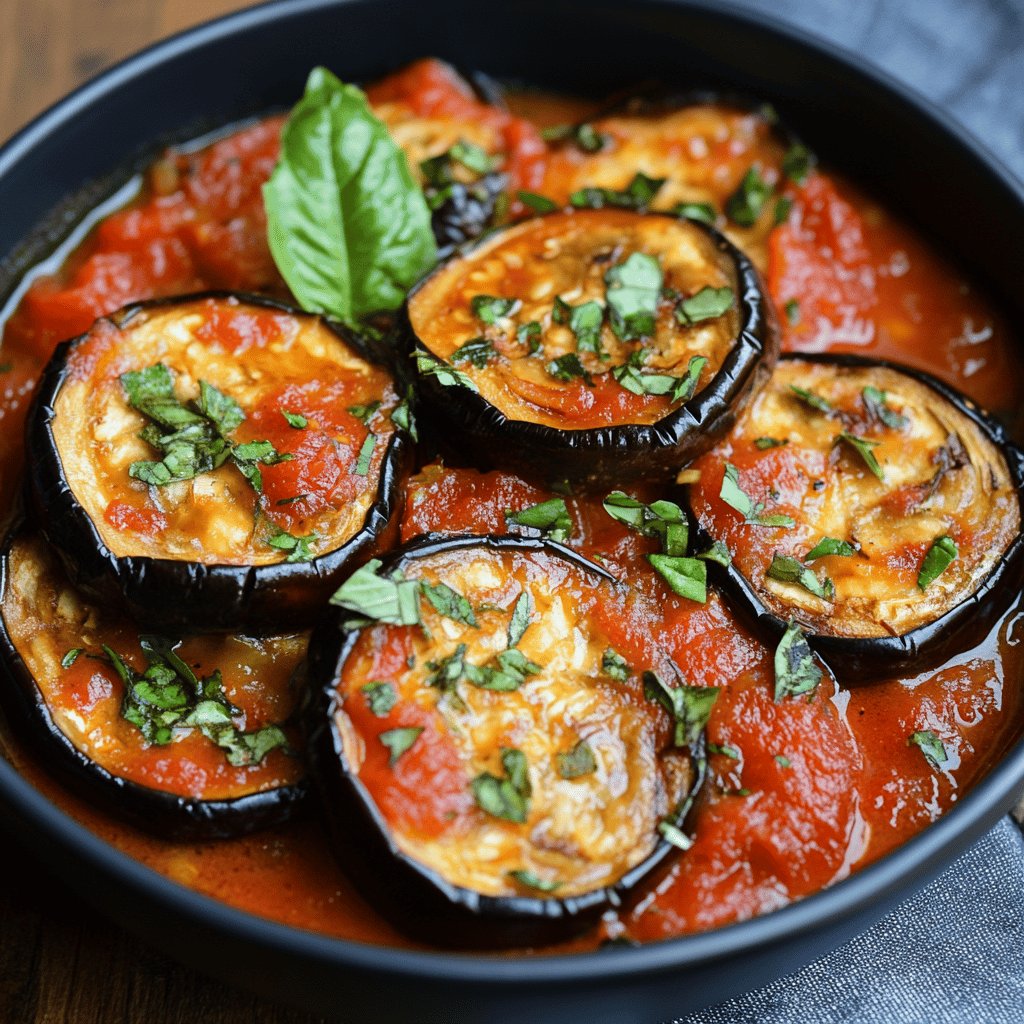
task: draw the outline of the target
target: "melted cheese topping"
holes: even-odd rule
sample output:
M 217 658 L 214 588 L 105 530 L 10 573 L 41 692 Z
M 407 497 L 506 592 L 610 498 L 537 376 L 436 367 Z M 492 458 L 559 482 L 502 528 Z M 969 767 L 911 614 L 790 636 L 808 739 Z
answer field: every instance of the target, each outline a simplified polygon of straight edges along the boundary
M 549 362 L 574 352 L 593 379 L 610 378 L 610 369 L 625 364 L 634 351 L 646 354 L 642 372 L 685 377 L 692 356 L 707 357 L 696 391 L 710 381 L 733 346 L 740 324 L 735 302 L 722 316 L 685 326 L 677 322 L 674 301 L 659 301 L 654 335 L 642 341 L 622 341 L 605 320 L 600 339 L 602 354 L 577 350 L 577 339 L 569 325 L 553 320 L 556 296 L 575 307 L 593 300 L 605 305 L 607 271 L 638 252 L 658 259 L 664 275 L 664 287 L 688 298 L 705 287 L 737 289 L 733 266 L 704 231 L 683 221 L 616 210 L 568 212 L 527 221 L 504 231 L 436 272 L 409 300 L 409 316 L 415 334 L 432 354 L 450 363 L 457 348 L 477 337 L 489 339 L 496 352 L 481 369 L 463 360 L 456 364 L 477 386 L 483 398 L 510 418 L 566 428 L 566 417 L 558 411 L 559 393 L 566 388 L 546 368 Z M 480 295 L 519 300 L 515 311 L 488 326 L 473 313 L 472 299 Z M 666 406 L 640 403 L 623 422 L 652 423 L 666 416 Z M 529 323 L 540 324 L 539 347 L 532 353 L 529 339 L 518 337 L 518 328 Z M 626 400 L 633 397 L 617 384 Z
M 680 203 L 709 203 L 720 212 L 748 169 L 754 165 L 769 185 L 781 187 L 781 165 L 785 149 L 765 117 L 716 105 L 696 105 L 661 114 L 622 114 L 588 121 L 607 142 L 597 153 L 587 153 L 570 144 L 559 149 L 551 156 L 542 192 L 560 204 L 567 204 L 572 193 L 587 186 L 623 190 L 637 172 L 664 180 L 651 209 L 670 210 Z M 720 217 L 718 226 L 763 270 L 767 264 L 767 239 L 775 222 L 774 202 L 768 202 L 752 227 L 741 227 Z
M 474 605 L 478 629 L 439 615 L 426 601 L 421 604 L 425 631 L 416 629 L 406 667 L 387 678 L 399 697 L 394 711 L 385 718 L 366 718 L 362 688 L 373 675 L 373 650 L 380 650 L 382 626 L 366 630 L 344 666 L 341 688 L 345 701 L 335 715 L 349 761 L 382 807 L 380 788 L 416 769 L 417 757 L 439 764 L 438 743 L 444 743 L 450 755 L 449 781 L 423 776 L 420 800 L 445 800 L 435 789 L 446 785 L 456 790 L 439 833 L 390 821 L 394 840 L 404 852 L 453 883 L 490 895 L 570 896 L 612 884 L 651 854 L 658 840 L 657 825 L 683 801 L 691 784 L 689 761 L 681 751 L 667 750 L 666 715 L 642 696 L 638 679 L 618 683 L 602 673 L 602 658 L 609 643 L 592 627 L 588 611 L 609 586 L 547 555 L 488 551 L 480 548 L 424 558 L 416 563 L 414 576 L 449 585 Z M 465 661 L 483 667 L 508 647 L 508 630 L 513 608 L 522 593 L 528 594 L 533 612 L 517 649 L 540 668 L 515 691 L 493 693 L 462 680 L 448 693 L 428 684 L 435 665 L 465 644 Z M 531 791 L 525 824 L 490 815 L 472 804 L 471 780 L 484 772 L 503 778 L 502 749 L 516 749 L 525 754 Z M 380 740 L 366 733 L 366 725 L 385 730 L 409 714 L 411 705 L 427 730 L 394 764 L 371 776 L 367 763 L 380 760 Z M 571 779 L 560 775 L 558 758 L 582 741 L 593 752 L 594 770 Z M 509 873 L 523 870 L 556 887 L 549 893 L 520 885 Z M 364 724 L 357 733 L 351 715 Z
M 793 615 L 818 632 L 854 637 L 901 635 L 941 616 L 973 594 L 1020 531 L 1020 505 L 1003 454 L 966 416 L 920 381 L 891 369 L 879 367 L 840 367 L 789 360 L 783 361 L 730 438 L 697 464 L 702 479 L 693 488 L 694 509 L 707 531 L 728 543 L 737 567 L 752 582 L 765 605 L 782 619 Z M 802 558 L 824 537 L 847 541 L 857 549 L 854 556 L 829 555 L 810 563 L 822 582 L 826 576 L 834 583 L 834 599 L 821 599 L 798 584 L 766 575 L 775 553 Z M 765 501 L 763 515 L 784 514 L 796 520 L 791 529 L 744 524 L 737 512 L 718 497 L 725 461 L 736 465 L 740 488 L 755 502 Z M 947 535 L 957 546 L 957 557 L 922 590 L 917 576 L 933 541 Z M 852 444 L 837 439 L 841 432 L 870 441 L 884 480 L 876 476 Z M 904 419 L 888 426 L 863 396 L 868 387 L 884 392 L 890 416 Z M 832 405 L 830 413 L 813 409 L 791 389 L 795 386 L 812 392 Z M 770 437 L 788 443 L 759 451 L 754 441 Z
M 388 415 L 398 398 L 386 372 L 362 359 L 317 318 L 244 305 L 231 298 L 146 308 L 119 327 L 101 319 L 68 357 L 68 376 L 55 401 L 52 428 L 66 480 L 108 548 L 119 557 L 146 556 L 216 564 L 263 565 L 283 561 L 288 553 L 267 543 L 277 527 L 300 537 L 315 534 L 314 555 L 338 548 L 361 528 L 376 494 L 380 468 L 393 426 Z M 119 376 L 163 362 L 172 370 L 177 398 L 194 401 L 203 379 L 237 402 L 248 417 L 231 437 L 238 441 L 272 440 L 292 461 L 262 467 L 263 498 L 231 462 L 187 480 L 151 487 L 128 475 L 133 462 L 159 460 L 162 455 L 139 436 L 148 419 L 128 404 Z M 366 473 L 355 472 L 368 427 L 344 410 L 351 405 L 367 405 L 375 400 L 382 404 L 368 424 L 376 439 Z M 291 429 L 282 411 L 308 414 L 305 429 Z
M 61 665 L 67 652 L 77 647 L 98 654 L 105 643 L 141 671 L 145 663 L 138 655 L 138 634 L 128 621 L 83 599 L 69 584 L 54 557 L 41 540 L 33 537 L 16 540 L 8 556 L 5 586 L 0 605 L 6 631 L 33 678 L 53 722 L 77 749 L 110 773 L 154 789 L 205 800 L 228 799 L 296 783 L 303 773 L 300 760 L 274 750 L 259 764 L 233 768 L 221 750 L 194 729 L 177 729 L 169 745 L 152 746 L 139 729 L 120 715 L 124 687 L 112 666 L 81 654 L 71 667 Z M 289 681 L 306 651 L 305 635 L 257 639 L 228 636 L 188 639 L 178 653 L 201 677 L 221 669 L 226 697 L 239 711 L 233 722 L 239 729 L 251 731 L 290 718 L 298 696 Z

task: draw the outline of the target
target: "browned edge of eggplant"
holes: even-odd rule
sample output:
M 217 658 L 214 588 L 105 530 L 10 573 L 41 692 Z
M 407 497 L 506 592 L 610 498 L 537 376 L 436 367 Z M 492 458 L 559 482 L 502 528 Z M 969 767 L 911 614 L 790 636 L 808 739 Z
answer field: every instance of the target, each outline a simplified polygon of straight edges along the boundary
M 96 527 L 66 481 L 52 429 L 55 402 L 67 375 L 67 356 L 88 334 L 61 343 L 45 368 L 26 422 L 27 477 L 31 505 L 46 537 L 60 555 L 74 584 L 100 600 L 123 600 L 130 616 L 143 626 L 164 633 L 229 632 L 242 631 L 263 635 L 308 626 L 343 577 L 380 546 L 387 546 L 402 509 L 405 479 L 413 466 L 412 437 L 396 425 L 382 461 L 377 492 L 359 531 L 340 546 L 305 562 L 282 562 L 259 566 L 212 564 L 146 556 L 117 557 L 104 543 Z M 263 296 L 223 291 L 204 292 L 134 303 L 106 317 L 120 328 L 148 310 L 205 300 L 227 298 L 308 319 L 317 316 Z M 383 366 L 382 355 L 370 350 L 368 344 L 331 320 L 322 317 L 324 324 L 363 358 Z
M 205 800 L 171 794 L 115 775 L 91 759 L 57 726 L 33 675 L 18 652 L 0 608 L 0 703 L 19 742 L 23 742 L 46 772 L 85 801 L 144 832 L 165 840 L 200 841 L 235 837 L 278 825 L 309 807 L 309 782 L 305 776 L 297 783 L 229 799 Z M 10 548 L 26 528 L 20 513 L 0 545 L 0 595 L 7 590 Z
M 493 948 L 547 944 L 573 936 L 596 924 L 604 912 L 622 906 L 637 887 L 680 850 L 662 837 L 650 855 L 615 883 L 574 897 L 489 896 L 452 883 L 399 849 L 381 812 L 347 760 L 334 717 L 339 707 L 335 685 L 363 627 L 345 627 L 349 612 L 333 607 L 316 628 L 309 647 L 308 676 L 312 693 L 307 743 L 311 771 L 325 807 L 337 857 L 365 894 L 399 929 L 419 939 L 450 947 Z M 379 572 L 401 571 L 418 560 L 439 553 L 484 547 L 500 551 L 543 552 L 618 585 L 622 582 L 600 566 L 560 543 L 516 535 L 424 534 L 386 556 Z M 682 827 L 702 787 L 707 765 L 702 741 L 691 753 L 695 774 L 694 785 L 672 819 Z
M 974 593 L 933 621 L 898 636 L 867 638 L 845 638 L 806 631 L 807 642 L 845 685 L 878 680 L 907 671 L 915 672 L 939 665 L 969 645 L 970 637 L 988 629 L 1020 591 L 1024 566 L 1024 533 L 1019 533 Z M 806 353 L 790 352 L 780 358 L 843 367 L 884 368 L 899 372 L 928 387 L 970 420 L 1003 454 L 1021 506 L 1021 519 L 1024 524 L 1024 450 L 1010 440 L 1004 428 L 964 394 L 926 372 L 895 362 L 850 354 Z M 755 588 L 731 561 L 728 568 L 709 560 L 708 575 L 743 616 L 758 629 L 776 639 L 787 629 L 787 622 L 768 610 L 760 599 Z M 713 540 L 687 503 L 698 546 L 708 546 Z
M 709 383 L 687 401 L 653 424 L 626 424 L 571 430 L 509 418 L 475 391 L 459 385 L 443 386 L 434 375 L 416 374 L 416 394 L 427 415 L 420 417 L 425 428 L 432 427 L 483 467 L 507 469 L 549 486 L 567 483 L 591 492 L 639 480 L 662 481 L 704 452 L 732 428 L 739 412 L 769 377 L 779 352 L 779 332 L 775 311 L 755 267 L 746 256 L 717 230 L 698 221 L 689 221 L 712 238 L 718 250 L 729 258 L 735 268 L 741 325 L 734 345 Z M 417 346 L 431 352 L 416 336 L 409 317 L 409 303 L 439 268 L 434 268 L 412 288 L 398 316 L 395 335 L 398 354 L 411 358 Z M 460 251 L 455 260 L 471 255 L 477 246 L 495 236 L 493 231 Z M 641 215 L 677 218 L 670 214 L 649 212 Z

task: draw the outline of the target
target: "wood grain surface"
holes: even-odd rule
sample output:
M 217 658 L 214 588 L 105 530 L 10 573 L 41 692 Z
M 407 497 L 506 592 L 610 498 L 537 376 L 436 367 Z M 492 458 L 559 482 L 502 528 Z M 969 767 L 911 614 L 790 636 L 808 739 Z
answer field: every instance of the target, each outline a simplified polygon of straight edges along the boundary
M 164 958 L 103 919 L 22 851 L 0 828 L 0 994 L 0 1024 L 312 1024 L 317 1018 L 217 984 Z M 248 5 L 238 0 L 0 0 L 0 139 L 4 139 L 78 84 L 138 49 L 179 30 Z

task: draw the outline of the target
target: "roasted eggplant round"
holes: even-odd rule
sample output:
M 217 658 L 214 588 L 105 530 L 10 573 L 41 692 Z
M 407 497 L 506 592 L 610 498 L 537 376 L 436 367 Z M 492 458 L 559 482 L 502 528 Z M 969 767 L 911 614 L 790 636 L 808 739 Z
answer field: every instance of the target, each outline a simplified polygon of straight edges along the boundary
M 8 537 L 0 567 L 0 660 L 3 670 L 1 702 L 19 739 L 34 748 L 47 769 L 80 795 L 139 828 L 166 839 L 201 839 L 234 836 L 277 824 L 289 817 L 306 795 L 305 768 L 296 753 L 301 737 L 290 721 L 300 696 L 291 679 L 305 652 L 305 636 L 293 635 L 256 640 L 239 636 L 199 638 L 179 643 L 177 638 L 142 634 L 126 617 L 82 596 L 69 582 L 59 561 L 37 533 L 17 529 Z
M 776 324 L 754 268 L 740 252 L 713 229 L 685 219 L 610 209 L 553 213 L 504 229 L 445 263 L 411 291 L 399 328 L 417 366 L 420 398 L 432 422 L 478 460 L 552 483 L 566 481 L 593 490 L 637 479 L 658 479 L 705 450 L 731 426 L 739 409 L 770 372 L 778 349 Z
M 689 499 L 700 530 L 728 547 L 732 563 L 723 570 L 725 586 L 752 615 L 779 632 L 794 619 L 838 674 L 853 679 L 893 673 L 952 655 L 964 643 L 962 633 L 983 631 L 1020 585 L 1022 560 L 1021 507 L 1024 484 L 1024 455 L 968 398 L 919 371 L 851 356 L 784 356 L 771 379 L 728 438 L 695 464 Z
M 308 742 L 341 861 L 401 930 L 449 946 L 546 943 L 582 930 L 619 902 L 675 850 L 690 843 L 682 827 L 703 775 L 703 725 L 718 690 L 653 683 L 659 691 L 647 699 L 642 676 L 611 649 L 600 627 L 601 608 L 630 591 L 601 568 L 560 545 L 531 538 L 500 536 L 427 537 L 353 573 L 334 597 L 334 611 L 313 634 L 308 670 L 317 716 Z M 664 711 L 666 701 L 678 710 L 674 718 Z
M 98 321 L 85 335 L 59 346 L 45 372 L 26 428 L 30 490 L 43 531 L 64 558 L 74 583 L 102 600 L 123 595 L 130 615 L 146 628 L 162 630 L 275 632 L 304 625 L 348 571 L 378 545 L 385 546 L 411 456 L 411 442 L 401 425 L 403 405 L 390 375 L 324 320 L 263 299 L 212 293 L 134 305 Z

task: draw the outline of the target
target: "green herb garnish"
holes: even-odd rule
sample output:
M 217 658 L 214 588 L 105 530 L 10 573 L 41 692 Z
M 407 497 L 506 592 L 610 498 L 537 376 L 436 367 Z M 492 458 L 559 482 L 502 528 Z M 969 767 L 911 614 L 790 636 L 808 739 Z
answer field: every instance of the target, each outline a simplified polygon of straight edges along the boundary
M 803 633 L 793 620 L 790 620 L 786 630 L 777 647 L 774 658 L 775 678 L 774 697 L 776 704 L 787 697 L 794 697 L 813 691 L 821 681 L 822 673 L 815 662 L 814 657 Z
M 925 556 L 920 569 L 917 582 L 918 587 L 923 591 L 939 576 L 943 573 L 959 554 L 957 546 L 951 537 L 943 535 L 934 540 Z
M 556 891 L 563 886 L 559 881 L 542 879 L 529 870 L 519 869 L 509 871 L 508 876 L 523 887 L 547 893 Z
M 507 522 L 521 526 L 536 529 L 547 534 L 553 540 L 561 542 L 567 539 L 573 528 L 573 523 L 563 498 L 555 498 L 527 507 L 517 512 L 505 511 L 505 517 Z
M 376 435 L 372 432 L 369 432 L 364 440 L 352 471 L 354 475 L 361 476 L 366 476 L 369 472 L 373 453 L 377 439 Z
M 467 341 L 453 351 L 451 357 L 452 363 L 470 362 L 476 368 L 483 369 L 495 354 L 495 349 L 492 341 L 486 337 L 480 336 Z
M 732 306 L 734 301 L 734 291 L 728 287 L 715 288 L 710 286 L 705 286 L 691 296 L 680 301 L 676 309 L 676 318 L 682 325 L 691 325 L 723 316 Z
M 573 780 L 595 772 L 597 768 L 596 758 L 589 744 L 584 740 L 579 740 L 569 751 L 556 753 L 556 759 L 559 776 L 567 780 Z
M 750 166 L 736 190 L 727 200 L 725 206 L 726 215 L 735 223 L 744 227 L 753 227 L 773 192 L 773 188 L 761 175 L 756 166 Z
M 682 685 L 670 688 L 654 671 L 646 671 L 643 676 L 645 697 L 661 704 L 674 720 L 674 746 L 679 747 L 694 747 L 706 728 L 711 712 L 721 688 Z
M 888 406 L 888 396 L 885 392 L 871 386 L 866 386 L 862 391 L 862 398 L 869 413 L 878 419 L 889 428 L 897 430 L 902 430 L 909 426 L 909 419 Z
M 282 415 L 291 427 L 295 429 L 305 429 L 308 425 L 308 419 L 304 415 L 286 410 L 282 410 Z
M 519 190 L 517 194 L 518 199 L 524 204 L 538 213 L 545 214 L 558 210 L 558 204 L 546 197 L 536 193 Z
M 824 537 L 805 555 L 805 561 L 813 561 L 824 556 L 841 556 L 848 557 L 856 554 L 855 548 L 845 540 L 828 537 Z
M 820 580 L 811 568 L 804 566 L 796 557 L 775 553 L 767 572 L 767 577 L 778 581 L 798 585 L 811 594 L 823 600 L 832 601 L 835 595 L 835 589 L 832 580 L 826 577 L 824 581 Z
M 623 263 L 610 267 L 604 276 L 612 331 L 623 340 L 637 340 L 653 335 L 655 329 L 657 310 L 664 278 L 660 263 L 655 257 L 634 251 Z
M 420 582 L 415 580 L 407 580 L 397 571 L 386 577 L 377 573 L 383 563 L 378 559 L 372 559 L 352 574 L 330 598 L 330 603 L 356 613 L 359 619 L 350 620 L 353 625 L 373 621 L 397 625 L 415 625 L 420 623 L 419 599 L 420 595 Z
M 908 745 L 915 745 L 919 747 L 926 759 L 933 767 L 941 769 L 945 766 L 949 759 L 944 745 L 938 735 L 933 730 L 920 730 L 912 733 L 907 740 Z
M 707 571 L 705 562 L 697 558 L 677 557 L 660 554 L 647 555 L 648 560 L 674 593 L 682 597 L 702 604 L 706 602 L 706 575 Z
M 608 207 L 645 211 L 653 201 L 666 179 L 655 179 L 638 172 L 623 190 L 617 190 L 605 188 L 590 187 L 577 190 L 570 195 L 570 203 L 573 207 L 598 209 Z
M 484 812 L 494 817 L 518 823 L 525 823 L 529 809 L 529 798 L 532 792 L 525 755 L 519 750 L 504 747 L 501 751 L 501 760 L 506 778 L 500 778 L 486 772 L 479 775 L 471 782 L 471 789 L 476 803 Z
M 853 448 L 861 457 L 874 476 L 884 482 L 884 473 L 872 450 L 880 444 L 879 442 L 860 437 L 844 431 L 838 435 L 837 441 L 844 442 Z
M 686 518 L 679 506 L 672 502 L 663 500 L 656 501 L 648 505 L 620 491 L 614 491 L 603 501 L 603 508 L 609 516 L 645 536 L 659 538 L 663 553 L 672 556 L 684 556 L 688 540 L 688 526 Z
M 420 584 L 423 595 L 434 609 L 441 615 L 455 621 L 460 622 L 475 628 L 478 625 L 471 605 L 468 599 L 444 583 L 431 584 L 422 580 Z
M 671 213 L 676 216 L 698 221 L 712 226 L 716 223 L 717 215 L 714 206 L 708 203 L 692 202 L 681 202 L 672 208 Z
M 783 514 L 763 515 L 764 502 L 755 502 L 740 488 L 737 468 L 730 463 L 726 463 L 719 498 L 742 515 L 747 524 L 764 527 L 792 528 L 796 523 L 790 516 Z
M 629 679 L 632 673 L 630 667 L 624 658 L 612 648 L 607 648 L 602 657 L 602 673 L 617 681 L 623 682 Z
M 416 349 L 413 354 L 418 372 L 421 376 L 434 376 L 442 386 L 462 386 L 474 392 L 479 392 L 477 386 L 466 374 L 442 361 L 421 349 Z
M 412 747 L 424 730 L 424 727 L 400 727 L 384 731 L 378 734 L 378 739 L 389 751 L 389 767 L 394 767 L 400 757 Z
M 528 591 L 524 589 L 520 594 L 515 603 L 507 633 L 508 648 L 513 648 L 518 645 L 531 621 L 532 609 L 532 600 Z
M 818 412 L 828 415 L 832 413 L 833 407 L 829 401 L 815 392 L 795 385 L 790 385 L 790 391 L 802 402 L 810 408 Z
M 484 323 L 490 325 L 496 324 L 498 320 L 509 316 L 516 312 L 521 305 L 520 299 L 508 298 L 485 295 L 476 295 L 471 300 L 471 306 L 473 314 Z
M 394 707 L 397 702 L 397 696 L 394 688 L 391 683 L 384 681 L 372 681 L 360 687 L 360 692 L 364 694 L 368 708 L 375 717 L 386 717 Z

